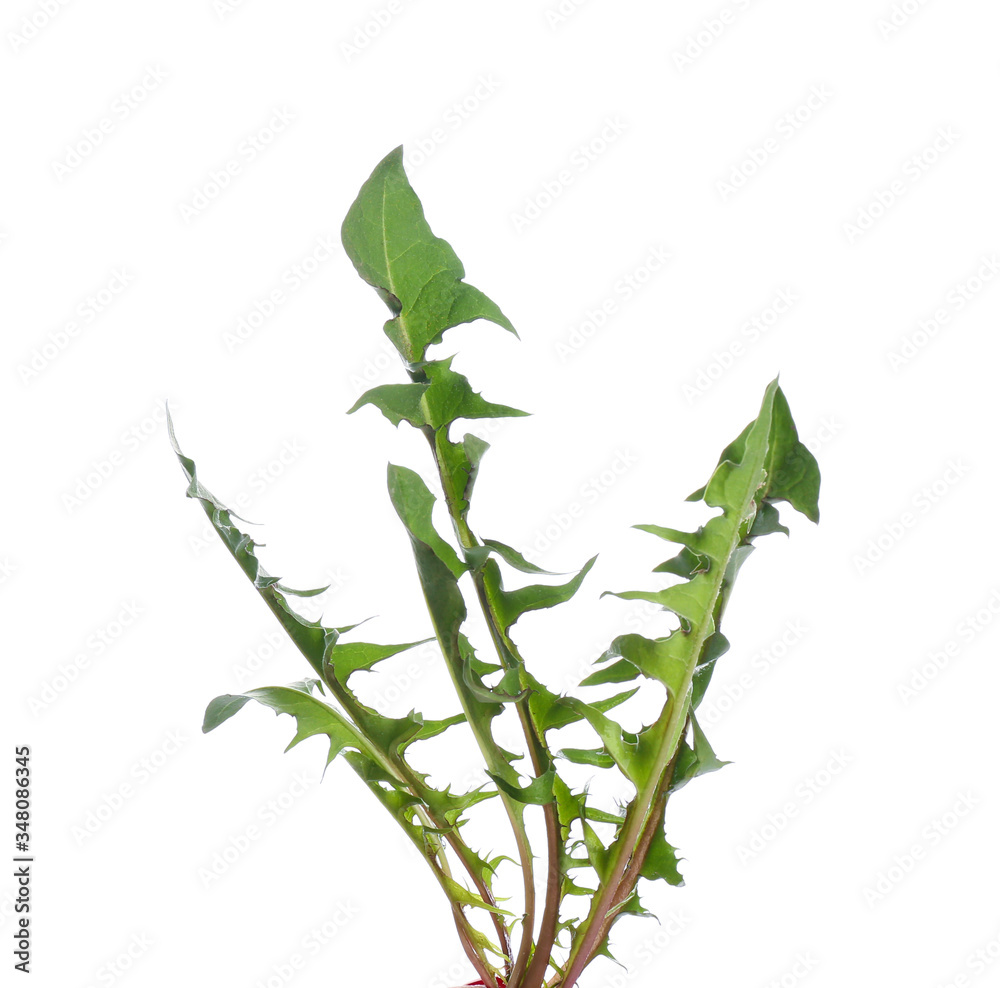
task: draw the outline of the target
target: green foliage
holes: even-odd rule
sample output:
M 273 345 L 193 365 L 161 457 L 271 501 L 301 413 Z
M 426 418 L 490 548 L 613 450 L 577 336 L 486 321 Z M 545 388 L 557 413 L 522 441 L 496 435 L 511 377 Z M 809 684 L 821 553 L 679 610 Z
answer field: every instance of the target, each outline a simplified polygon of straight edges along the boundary
M 355 267 L 391 309 L 384 330 L 399 352 L 409 381 L 378 386 L 361 397 L 349 411 L 373 405 L 396 427 L 405 422 L 428 438 L 436 475 L 430 483 L 410 468 L 388 465 L 388 497 L 409 539 L 430 622 L 403 645 L 346 640 L 357 626 L 330 627 L 302 616 L 288 602 L 323 590 L 292 590 L 261 568 L 254 540 L 238 526 L 241 520 L 200 483 L 194 461 L 182 454 L 169 424 L 171 441 L 188 481 L 187 495 L 200 503 L 226 547 L 311 667 L 312 678 L 215 698 L 206 709 L 203 731 L 213 731 L 252 700 L 294 720 L 296 728 L 288 748 L 314 736 L 328 739 L 326 765 L 341 756 L 388 811 L 427 862 L 449 903 L 464 950 L 486 986 L 497 988 L 502 977 L 510 988 L 572 987 L 593 957 L 610 956 L 609 933 L 620 917 L 648 915 L 638 896 L 640 880 L 683 886 L 677 851 L 665 836 L 669 799 L 691 780 L 724 767 L 695 717 L 717 663 L 730 647 L 719 627 L 737 576 L 761 535 L 789 532 L 778 516 L 780 501 L 818 522 L 819 467 L 799 439 L 784 394 L 773 380 L 754 419 L 724 450 L 708 482 L 688 499 L 703 501 L 712 516 L 693 533 L 649 523 L 635 527 L 677 547 L 653 572 L 669 580 L 663 587 L 616 592 L 619 598 L 651 602 L 676 616 L 676 630 L 656 639 L 633 633 L 616 636 L 572 696 L 552 692 L 532 674 L 513 636 L 518 620 L 530 611 L 552 608 L 573 598 L 595 565 L 596 556 L 565 582 L 506 587 L 510 573 L 552 577 L 512 546 L 476 535 L 468 524 L 469 505 L 488 445 L 470 434 L 455 440 L 449 432 L 457 420 L 521 416 L 527 413 L 485 400 L 452 366 L 453 356 L 428 361 L 426 350 L 457 324 L 485 319 L 513 332 L 512 324 L 486 295 L 464 282 L 464 268 L 450 245 L 432 233 L 395 149 L 366 180 L 342 227 L 343 244 Z M 455 690 L 454 714 L 430 721 L 415 710 L 401 718 L 384 716 L 360 700 L 352 679 L 403 651 L 433 641 Z M 462 793 L 431 783 L 410 758 L 422 742 L 457 728 L 453 742 L 477 745 L 488 782 Z M 514 857 L 473 849 L 464 837 L 470 811 L 489 798 L 499 800 L 510 823 Z M 568 781 L 567 764 L 619 775 L 631 796 L 612 808 Z M 642 690 L 647 679 L 662 686 L 663 706 L 652 722 L 630 732 L 617 718 L 617 709 Z M 493 884 L 504 860 L 519 866 L 524 910 L 515 917 L 499 906 Z M 495 653 L 493 662 L 480 658 L 466 634 L 470 602 L 481 611 Z M 509 751 L 496 741 L 499 718 L 516 719 L 524 739 L 520 751 Z M 573 724 L 593 735 L 591 747 L 560 747 L 554 734 Z M 534 814 L 545 829 L 544 855 L 533 846 L 527 824 Z M 436 529 L 437 486 L 453 531 Z M 545 860 L 545 895 L 536 895 L 536 859 Z M 611 696 L 593 696 L 591 688 L 629 684 Z M 584 918 L 572 899 L 589 902 Z

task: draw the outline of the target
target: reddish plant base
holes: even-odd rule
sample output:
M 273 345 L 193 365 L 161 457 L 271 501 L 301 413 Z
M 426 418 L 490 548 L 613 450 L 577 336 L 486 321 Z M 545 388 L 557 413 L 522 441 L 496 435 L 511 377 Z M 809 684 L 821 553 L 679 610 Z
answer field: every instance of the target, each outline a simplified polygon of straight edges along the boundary
M 475 988 L 475 986 L 484 986 L 484 983 L 481 979 L 476 981 L 469 984 L 466 988 Z M 500 988 L 506 988 L 505 981 L 499 976 L 497 976 L 497 983 Z

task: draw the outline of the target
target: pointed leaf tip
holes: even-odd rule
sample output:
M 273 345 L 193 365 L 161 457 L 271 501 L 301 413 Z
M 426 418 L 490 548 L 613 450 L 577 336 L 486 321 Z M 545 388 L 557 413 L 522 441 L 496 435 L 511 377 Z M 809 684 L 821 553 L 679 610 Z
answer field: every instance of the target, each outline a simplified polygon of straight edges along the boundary
M 511 322 L 491 299 L 464 281 L 464 267 L 448 242 L 435 236 L 425 218 L 423 207 L 406 176 L 401 145 L 381 160 L 361 188 L 344 221 L 341 232 L 343 245 L 361 278 L 374 287 L 394 316 L 385 325 L 385 331 L 407 365 L 423 361 L 427 346 L 439 342 L 446 329 L 479 319 L 489 320 L 517 335 Z

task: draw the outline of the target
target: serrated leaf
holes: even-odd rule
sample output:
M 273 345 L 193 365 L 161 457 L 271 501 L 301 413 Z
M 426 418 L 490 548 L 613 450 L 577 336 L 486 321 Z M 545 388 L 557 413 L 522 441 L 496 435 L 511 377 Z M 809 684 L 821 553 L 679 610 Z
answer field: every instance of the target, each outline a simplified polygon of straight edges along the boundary
M 769 501 L 765 500 L 759 505 L 758 510 L 749 534 L 753 538 L 769 534 L 780 533 L 788 535 L 789 529 L 781 523 L 778 510 Z
M 481 676 L 490 672 L 498 671 L 500 667 L 480 662 L 468 640 L 464 635 L 460 635 L 460 649 L 463 661 L 463 679 L 471 694 L 480 702 L 500 704 L 516 702 L 527 696 L 530 690 L 519 688 L 516 669 L 509 670 L 497 686 L 487 686 Z
M 427 424 L 436 429 L 443 427 L 458 419 L 473 419 L 527 416 L 526 412 L 508 406 L 487 402 L 479 393 L 474 392 L 467 378 L 451 369 L 452 357 L 443 360 L 423 363 L 418 366 L 430 383 L 421 399 Z
M 553 787 L 555 772 L 554 767 L 550 766 L 547 771 L 533 779 L 528 785 L 523 787 L 512 784 L 502 777 L 491 772 L 487 772 L 501 791 L 520 803 L 535 805 L 544 805 L 554 801 Z
M 648 765 L 640 755 L 636 742 L 627 737 L 620 724 L 606 716 L 593 705 L 570 697 L 565 701 L 585 718 L 603 742 L 604 750 L 613 760 L 625 777 L 639 789 L 645 781 L 648 771 Z
M 573 579 L 564 584 L 555 586 L 533 585 L 511 591 L 505 591 L 499 569 L 493 560 L 489 560 L 482 568 L 487 590 L 504 633 L 525 613 L 532 610 L 551 607 L 567 601 L 574 595 L 596 561 L 596 556 L 590 559 Z
M 500 915 L 511 916 L 511 913 L 496 906 L 488 904 L 479 896 L 445 875 L 445 883 L 450 893 L 450 897 L 454 901 Z
M 324 667 L 329 666 L 335 679 L 346 685 L 351 675 L 356 672 L 369 671 L 378 663 L 402 652 L 434 640 L 432 637 L 418 641 L 393 645 L 387 645 L 359 642 L 344 643 L 336 640 L 330 642 L 324 654 Z
M 679 576 L 686 580 L 690 580 L 700 573 L 708 572 L 711 565 L 709 558 L 703 554 L 694 552 L 685 545 L 678 554 L 655 568 L 653 572 L 657 573 L 664 572 Z
M 682 658 L 674 654 L 669 638 L 652 640 L 637 634 L 627 634 L 614 639 L 607 654 L 620 656 L 649 678 L 657 680 L 667 687 L 670 696 L 676 698 L 685 685 L 686 666 Z
M 417 427 L 427 424 L 422 399 L 429 386 L 425 383 L 393 383 L 375 387 L 363 393 L 348 410 L 348 414 L 352 414 L 369 403 L 378 408 L 393 425 L 397 426 L 404 420 Z
M 530 680 L 533 684 L 531 705 L 540 729 L 544 732 L 558 729 L 580 721 L 584 717 L 578 709 L 566 702 L 566 698 L 556 696 L 546 691 L 548 698 L 543 700 L 540 696 L 540 691 L 535 680 Z M 603 699 L 593 701 L 588 705 L 601 714 L 625 702 L 637 693 L 639 688 L 637 687 Z
M 812 521 L 819 522 L 818 500 L 820 485 L 820 473 L 816 459 L 809 449 L 799 441 L 797 432 L 786 398 L 779 387 L 775 396 L 767 467 L 768 477 L 768 499 L 772 501 L 786 501 Z
M 590 765 L 605 769 L 614 767 L 615 763 L 614 759 L 604 751 L 599 749 L 562 748 L 559 753 L 563 758 L 573 763 Z
M 685 882 L 679 870 L 679 861 L 675 848 L 666 840 L 663 827 L 659 825 L 656 835 L 651 843 L 642 869 L 639 876 L 650 881 L 664 880 L 670 885 L 678 887 L 684 886 Z
M 203 731 L 207 733 L 232 716 L 248 701 L 254 700 L 274 710 L 276 714 L 288 714 L 296 720 L 296 734 L 285 750 L 289 750 L 307 738 L 322 734 L 328 736 L 330 743 L 327 765 L 345 748 L 351 747 L 370 757 L 378 757 L 355 727 L 340 713 L 310 693 L 291 687 L 267 687 L 248 691 L 243 694 L 221 696 L 214 699 L 207 707 Z
M 678 790 L 695 777 L 719 770 L 730 762 L 719 760 L 692 713 L 691 719 L 693 747 L 684 742 L 680 746 L 670 786 L 670 792 Z
M 402 147 L 396 148 L 379 163 L 361 189 L 342 226 L 342 242 L 360 276 L 377 290 L 394 315 L 385 325 L 385 332 L 407 363 L 413 364 L 423 360 L 428 345 L 439 341 L 448 328 L 478 319 L 487 319 L 514 333 L 513 326 L 495 303 L 477 289 L 464 282 L 464 267 L 449 244 L 432 233 L 420 203 L 404 172 Z
M 523 416 L 527 413 L 511 407 L 487 402 L 479 393 L 474 392 L 466 377 L 451 370 L 452 357 L 443 360 L 416 365 L 427 380 L 406 384 L 392 384 L 382 385 L 365 392 L 347 412 L 352 413 L 369 403 L 380 409 L 394 426 L 405 420 L 415 427 L 443 428 L 458 419 L 474 419 Z

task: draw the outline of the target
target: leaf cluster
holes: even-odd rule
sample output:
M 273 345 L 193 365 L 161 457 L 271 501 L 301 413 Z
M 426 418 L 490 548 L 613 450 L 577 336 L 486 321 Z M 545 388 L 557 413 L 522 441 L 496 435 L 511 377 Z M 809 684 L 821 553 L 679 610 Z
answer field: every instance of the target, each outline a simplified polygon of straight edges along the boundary
M 399 645 L 350 640 L 357 626 L 330 627 L 299 615 L 288 599 L 323 592 L 292 590 L 263 569 L 240 519 L 202 485 L 194 461 L 181 452 L 170 424 L 171 440 L 188 481 L 187 495 L 199 501 L 226 547 L 311 667 L 313 675 L 299 682 L 217 697 L 207 706 L 203 729 L 211 732 L 252 700 L 295 720 L 289 748 L 314 735 L 328 738 L 327 764 L 341 756 L 394 818 L 426 862 L 450 904 L 462 945 L 485 986 L 571 988 L 592 958 L 608 953 L 609 933 L 621 915 L 645 915 L 638 893 L 641 880 L 683 885 L 677 851 L 665 836 L 669 798 L 693 779 L 722 767 L 695 715 L 718 661 L 730 648 L 720 624 L 738 573 L 761 536 L 788 531 L 778 516 L 780 501 L 818 522 L 819 471 L 814 457 L 799 440 L 786 399 L 775 380 L 767 387 L 758 414 L 724 450 L 707 484 L 690 495 L 716 513 L 693 533 L 646 523 L 635 527 L 675 546 L 673 554 L 653 571 L 670 582 L 661 588 L 620 591 L 615 596 L 651 602 L 676 615 L 679 627 L 662 638 L 623 633 L 612 641 L 573 695 L 553 692 L 537 679 L 516 643 L 516 624 L 523 614 L 568 602 L 580 588 L 596 557 L 565 582 L 507 586 L 514 576 L 551 577 L 513 547 L 472 532 L 468 506 L 489 445 L 472 434 L 453 435 L 459 420 L 522 416 L 525 412 L 484 399 L 452 366 L 453 356 L 429 360 L 428 351 L 455 325 L 484 319 L 514 333 L 513 326 L 494 301 L 464 281 L 464 267 L 449 244 L 433 234 L 403 169 L 401 147 L 378 164 L 348 212 L 342 231 L 343 245 L 362 279 L 373 287 L 391 311 L 383 329 L 399 353 L 408 381 L 372 388 L 349 411 L 374 406 L 394 427 L 404 423 L 426 436 L 435 470 L 431 483 L 409 468 L 388 465 L 388 496 L 409 540 L 428 612 L 430 636 Z M 457 697 L 453 716 L 431 721 L 415 710 L 403 717 L 386 717 L 361 701 L 351 678 L 418 644 L 435 640 Z M 412 748 L 461 724 L 468 726 L 490 782 L 464 792 L 434 786 L 412 763 Z M 501 907 L 494 885 L 504 855 L 469 846 L 464 829 L 474 806 L 488 799 L 500 800 L 511 828 L 511 858 L 521 869 L 524 911 L 515 917 Z M 623 805 L 608 807 L 564 778 L 566 762 L 621 775 L 635 795 Z M 626 730 L 614 715 L 650 679 L 665 688 L 660 715 L 636 731 Z M 482 612 L 494 654 L 487 660 L 478 656 L 466 633 L 470 605 Z M 516 716 L 523 739 L 521 751 L 509 751 L 496 740 L 497 718 Z M 557 732 L 570 725 L 585 725 L 594 740 L 589 748 L 559 747 Z M 546 838 L 543 854 L 531 844 L 528 815 L 538 814 Z M 439 499 L 447 510 L 452 530 L 439 532 L 433 520 Z M 594 698 L 593 689 L 625 684 L 610 696 Z

